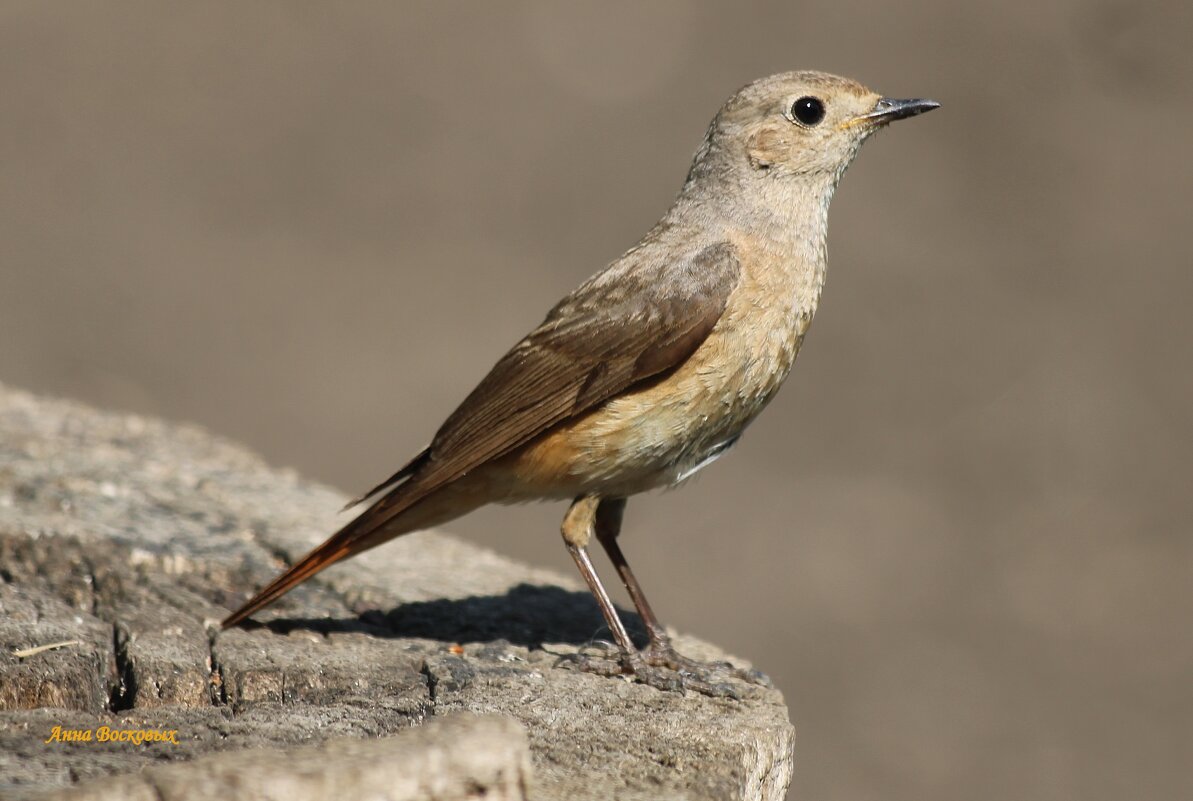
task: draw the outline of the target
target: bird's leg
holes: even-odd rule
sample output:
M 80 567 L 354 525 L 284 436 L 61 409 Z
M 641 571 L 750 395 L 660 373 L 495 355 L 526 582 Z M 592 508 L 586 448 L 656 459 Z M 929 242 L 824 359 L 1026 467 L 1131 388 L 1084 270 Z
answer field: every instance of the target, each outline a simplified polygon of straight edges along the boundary
M 727 662 L 705 663 L 683 656 L 676 651 L 665 628 L 658 619 L 643 592 L 618 543 L 626 501 L 622 498 L 608 498 L 600 501 L 596 511 L 594 524 L 596 536 L 618 573 L 647 630 L 650 642 L 641 655 L 649 665 L 664 667 L 707 680 L 718 674 L 728 674 L 753 684 L 770 685 L 770 679 L 759 671 L 737 668 Z
M 618 648 L 620 660 L 615 669 L 610 669 L 606 661 L 594 661 L 581 654 L 570 660 L 581 670 L 606 674 L 627 673 L 643 683 L 661 690 L 692 690 L 709 695 L 739 697 L 739 693 L 731 685 L 713 683 L 698 675 L 654 664 L 636 649 L 608 594 L 596 573 L 588 554 L 588 545 L 595 530 L 601 499 L 593 494 L 577 498 L 566 514 L 561 529 L 568 550 L 596 600 Z
M 587 546 L 593 530 L 593 524 L 599 500 L 596 496 L 582 496 L 574 501 L 565 516 L 561 529 L 567 548 L 596 601 L 610 630 L 621 655 L 625 659 L 636 653 L 636 649 L 609 596 L 598 576 L 589 556 Z
M 617 541 L 620 531 L 626 503 L 624 498 L 602 499 L 596 511 L 595 524 L 595 534 L 616 569 L 634 604 L 647 631 L 651 647 L 670 647 L 669 636 L 653 611 L 622 552 Z

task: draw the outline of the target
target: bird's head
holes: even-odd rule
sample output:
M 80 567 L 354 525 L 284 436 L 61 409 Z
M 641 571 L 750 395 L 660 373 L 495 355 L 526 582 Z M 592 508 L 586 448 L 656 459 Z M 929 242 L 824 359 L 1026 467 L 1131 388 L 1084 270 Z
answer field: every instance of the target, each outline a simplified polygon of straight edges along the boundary
M 877 130 L 894 121 L 935 109 L 940 105 L 931 99 L 887 99 L 854 81 L 821 72 L 801 71 L 777 74 L 748 84 L 729 99 L 715 118 L 693 167 L 693 177 L 705 167 L 717 172 L 782 179 L 802 176 L 835 182 L 855 156 L 862 142 Z

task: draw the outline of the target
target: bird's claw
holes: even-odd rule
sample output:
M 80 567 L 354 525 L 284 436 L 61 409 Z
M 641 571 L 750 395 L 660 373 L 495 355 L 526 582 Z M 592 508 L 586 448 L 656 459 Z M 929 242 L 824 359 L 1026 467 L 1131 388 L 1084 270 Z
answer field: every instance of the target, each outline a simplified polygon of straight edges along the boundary
M 568 666 L 578 671 L 604 676 L 618 676 L 624 674 L 625 670 L 622 663 L 619 659 L 602 656 L 596 656 L 580 651 L 575 653 L 560 655 L 555 663 L 555 667 Z
M 703 663 L 680 655 L 668 644 L 652 645 L 641 651 L 619 654 L 615 657 L 597 656 L 581 652 L 560 657 L 556 665 L 566 664 L 579 671 L 604 676 L 625 676 L 658 690 L 685 693 L 689 691 L 713 697 L 723 697 L 738 700 L 742 698 L 741 690 L 726 679 L 737 679 L 749 684 L 770 687 L 770 680 L 759 671 L 739 669 L 726 662 Z
M 640 654 L 648 665 L 667 668 L 681 674 L 694 676 L 706 681 L 716 678 L 730 677 L 752 685 L 770 688 L 774 686 L 767 675 L 758 670 L 741 668 L 725 661 L 704 662 L 686 657 L 678 653 L 669 641 L 656 641 L 647 646 Z

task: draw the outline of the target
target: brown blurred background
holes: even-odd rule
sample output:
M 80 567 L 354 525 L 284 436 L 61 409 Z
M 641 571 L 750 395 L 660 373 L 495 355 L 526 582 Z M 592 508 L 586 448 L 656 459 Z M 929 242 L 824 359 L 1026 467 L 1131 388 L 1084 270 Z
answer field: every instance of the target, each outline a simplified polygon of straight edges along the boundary
M 799 733 L 794 799 L 1185 799 L 1193 797 L 1191 368 L 1193 53 L 1188 3 L 1068 2 L 742 3 L 422 4 L 5 2 L 0 5 L 0 381 L 117 408 L 197 422 L 347 491 L 360 491 L 412 455 L 498 356 L 537 321 L 553 301 L 635 241 L 669 205 L 711 115 L 737 86 L 766 73 L 810 66 L 853 76 L 888 94 L 936 97 L 943 110 L 896 126 L 869 144 L 845 179 L 832 211 L 828 292 L 790 383 L 737 449 L 684 490 L 630 503 L 626 546 L 664 619 L 752 659 L 784 689 Z M 510 555 L 571 571 L 557 534 L 561 505 L 482 510 L 452 529 Z

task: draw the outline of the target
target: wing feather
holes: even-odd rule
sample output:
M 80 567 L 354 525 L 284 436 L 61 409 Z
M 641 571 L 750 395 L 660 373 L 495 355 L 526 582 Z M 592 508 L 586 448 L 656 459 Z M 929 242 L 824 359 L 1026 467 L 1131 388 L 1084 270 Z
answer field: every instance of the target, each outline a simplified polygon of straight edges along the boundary
M 705 339 L 720 318 L 739 279 L 740 265 L 731 245 L 722 243 L 703 249 L 689 258 L 644 273 L 600 274 L 559 304 L 543 323 L 502 358 L 439 430 L 431 444 L 428 460 L 411 480 L 421 484 L 451 481 L 492 459 L 501 457 L 567 419 L 590 410 L 630 386 L 681 364 Z

